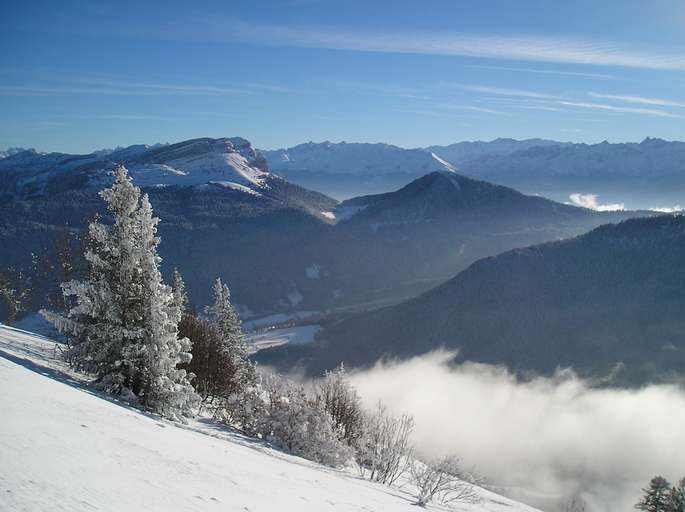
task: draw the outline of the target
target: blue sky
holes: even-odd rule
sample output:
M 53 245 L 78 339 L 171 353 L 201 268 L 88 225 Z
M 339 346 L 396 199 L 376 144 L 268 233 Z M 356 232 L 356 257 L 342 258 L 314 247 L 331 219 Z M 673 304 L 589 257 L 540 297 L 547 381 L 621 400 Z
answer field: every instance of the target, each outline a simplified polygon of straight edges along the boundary
M 680 0 L 546 1 L 501 0 L 459 1 L 311 0 L 186 2 L 62 2 L 6 2 L 0 9 L 0 147 L 21 146 L 47 151 L 88 152 L 95 149 L 138 143 L 171 142 L 199 136 L 243 136 L 262 148 L 276 148 L 313 140 L 384 142 L 410 147 L 477 139 L 541 137 L 586 142 L 642 140 L 646 136 L 683 140 L 685 121 L 685 3 Z

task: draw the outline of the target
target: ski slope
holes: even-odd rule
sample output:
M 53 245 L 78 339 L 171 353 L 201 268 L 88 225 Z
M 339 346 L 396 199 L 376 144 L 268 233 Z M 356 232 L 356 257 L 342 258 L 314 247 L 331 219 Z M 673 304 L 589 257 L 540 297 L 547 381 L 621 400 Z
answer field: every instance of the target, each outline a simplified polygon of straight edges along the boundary
M 266 445 L 202 420 L 179 425 L 140 412 L 92 391 L 78 374 L 69 373 L 64 364 L 54 357 L 57 352 L 54 341 L 24 331 L 0 326 L 0 500 L 0 510 L 15 511 L 236 511 L 264 512 L 281 511 L 320 511 L 417 512 L 407 488 L 387 487 L 280 452 Z M 536 512 L 532 509 L 485 490 L 478 489 L 484 500 L 476 505 L 455 506 L 451 509 L 429 506 L 428 510 L 458 510 L 466 512 Z

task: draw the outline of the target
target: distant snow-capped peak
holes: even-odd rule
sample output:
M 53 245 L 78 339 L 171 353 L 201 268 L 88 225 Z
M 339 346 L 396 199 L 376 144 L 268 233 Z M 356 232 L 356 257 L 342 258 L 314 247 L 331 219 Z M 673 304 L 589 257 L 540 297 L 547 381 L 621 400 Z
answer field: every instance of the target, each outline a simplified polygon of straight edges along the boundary
M 0 159 L 6 158 L 20 153 L 27 152 L 36 153 L 36 150 L 32 148 L 26 149 L 28 148 L 14 147 L 10 147 L 5 150 L 0 150 Z
M 321 143 L 311 142 L 285 149 L 259 151 L 264 156 L 271 170 L 277 172 L 302 171 L 332 174 L 371 175 L 400 174 L 421 175 L 436 171 L 454 171 L 453 166 L 444 160 L 423 150 L 401 148 L 390 144 L 352 143 L 334 143 L 326 141 Z
M 74 155 L 59 153 L 40 154 L 33 151 L 16 152 L 0 160 L 0 167 L 4 180 L 11 180 L 4 184 L 4 189 L 33 195 L 46 193 L 48 183 L 56 183 L 71 175 L 85 177 L 87 183 L 100 185 L 109 178 L 107 172 L 117 164 L 125 164 L 136 185 L 148 187 L 171 186 L 193 186 L 214 183 L 230 183 L 234 185 L 226 188 L 245 192 L 249 189 L 255 191 L 268 187 L 266 181 L 269 175 L 268 168 L 265 160 L 246 139 L 236 137 L 215 139 L 207 138 L 192 139 L 175 144 L 161 145 L 138 145 L 96 152 L 86 155 Z
M 262 187 L 268 174 L 266 163 L 246 139 L 237 138 L 207 139 L 195 139 L 172 145 L 148 150 L 137 156 L 133 157 L 129 167 L 130 174 L 135 182 L 142 186 L 163 185 L 194 185 L 212 182 L 230 182 L 249 187 Z

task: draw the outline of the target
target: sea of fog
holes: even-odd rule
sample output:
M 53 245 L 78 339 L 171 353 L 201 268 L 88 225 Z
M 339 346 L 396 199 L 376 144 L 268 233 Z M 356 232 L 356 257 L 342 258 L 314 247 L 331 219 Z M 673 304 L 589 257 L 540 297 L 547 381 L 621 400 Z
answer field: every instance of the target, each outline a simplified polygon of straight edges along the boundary
M 380 399 L 397 412 L 413 414 L 416 423 L 414 441 L 419 451 L 427 457 L 453 453 L 460 456 L 466 469 L 473 468 L 505 493 L 550 512 L 554 512 L 567 497 L 580 494 L 588 506 L 588 512 L 614 512 L 618 510 L 631 510 L 651 477 L 659 473 L 674 482 L 685 476 L 685 391 L 673 385 L 654 385 L 634 390 L 593 388 L 567 370 L 551 378 L 536 378 L 522 383 L 504 369 L 493 366 L 468 363 L 455 366 L 448 364 L 455 354 L 434 352 L 408 361 L 380 363 L 370 370 L 353 373 L 351 378 L 366 406 L 371 407 Z

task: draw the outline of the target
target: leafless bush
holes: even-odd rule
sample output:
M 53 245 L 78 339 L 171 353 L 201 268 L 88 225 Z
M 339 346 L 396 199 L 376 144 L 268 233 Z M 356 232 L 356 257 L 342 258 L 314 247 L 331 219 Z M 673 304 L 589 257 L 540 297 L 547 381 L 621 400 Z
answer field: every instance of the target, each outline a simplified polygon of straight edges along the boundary
M 586 512 L 586 504 L 582 497 L 576 495 L 569 498 L 565 503 L 563 507 L 563 512 Z
M 192 382 L 195 389 L 202 399 L 202 404 L 213 403 L 215 399 L 227 394 L 231 391 L 231 372 L 222 349 L 221 338 L 211 322 L 197 317 L 191 314 L 185 314 L 179 325 L 179 336 L 190 338 L 192 345 L 192 360 L 187 366 L 187 370 L 193 373 L 195 377 Z
M 382 402 L 378 402 L 375 412 L 366 418 L 365 435 L 358 449 L 357 461 L 362 472 L 368 471 L 371 480 L 390 485 L 394 483 L 407 469 L 413 458 L 413 448 L 410 443 L 410 438 L 414 425 L 413 417 L 405 414 L 399 417 L 392 416 Z
M 472 484 L 462 479 L 462 471 L 458 459 L 452 456 L 448 456 L 441 459 L 424 462 L 416 460 L 410 465 L 409 471 L 411 482 L 416 486 L 416 504 L 422 507 L 431 502 L 436 501 L 444 505 L 455 503 L 478 503 L 480 499 Z
M 28 284 L 28 278 L 22 271 L 8 268 L 0 271 L 0 300 L 5 304 L 6 312 L 6 318 L 5 323 L 10 326 L 16 319 L 18 313 L 23 311 L 28 301 L 29 297 L 31 291 Z

